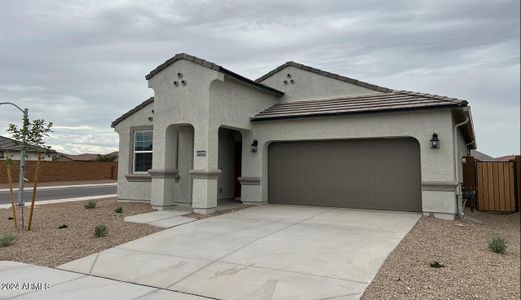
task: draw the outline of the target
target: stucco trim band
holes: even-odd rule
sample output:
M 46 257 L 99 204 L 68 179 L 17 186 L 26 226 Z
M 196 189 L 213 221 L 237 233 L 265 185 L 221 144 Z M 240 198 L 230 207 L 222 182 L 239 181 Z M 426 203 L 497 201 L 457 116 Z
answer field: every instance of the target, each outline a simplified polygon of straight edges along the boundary
M 241 185 L 260 185 L 260 177 L 239 177 L 238 179 Z
M 209 169 L 211 170 L 203 169 L 193 169 L 189 171 L 189 172 L 194 179 L 217 179 L 222 172 L 220 169 Z
M 148 174 L 128 174 L 124 176 L 126 178 L 128 182 L 151 182 L 151 178 L 153 178 Z
M 152 178 L 175 178 L 178 174 L 178 170 L 176 169 L 150 169 L 148 172 Z
M 422 186 L 421 187 L 422 191 L 438 191 L 453 192 L 456 190 L 457 182 L 447 181 L 431 181 L 427 182 L 422 182 Z

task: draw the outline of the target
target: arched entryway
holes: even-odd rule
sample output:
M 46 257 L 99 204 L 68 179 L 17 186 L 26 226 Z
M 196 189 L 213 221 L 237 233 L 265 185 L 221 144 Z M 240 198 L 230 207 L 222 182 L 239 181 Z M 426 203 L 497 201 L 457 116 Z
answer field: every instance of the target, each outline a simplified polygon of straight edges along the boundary
M 217 191 L 218 201 L 240 201 L 241 193 L 241 187 L 238 179 L 241 175 L 242 157 L 242 136 L 241 131 L 224 127 L 219 127 L 218 154 L 218 167 L 222 172 L 218 179 Z

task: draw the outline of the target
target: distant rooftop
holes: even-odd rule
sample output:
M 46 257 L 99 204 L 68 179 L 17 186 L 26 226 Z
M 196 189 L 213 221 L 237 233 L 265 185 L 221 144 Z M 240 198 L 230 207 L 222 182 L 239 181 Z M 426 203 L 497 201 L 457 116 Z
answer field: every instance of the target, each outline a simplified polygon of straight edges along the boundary
M 1 136 L 0 137 L 0 151 L 20 151 L 20 146 L 17 142 L 16 140 L 7 137 Z M 54 150 L 50 149 L 50 150 L 40 147 L 30 146 L 28 151 L 35 152 L 57 152 Z

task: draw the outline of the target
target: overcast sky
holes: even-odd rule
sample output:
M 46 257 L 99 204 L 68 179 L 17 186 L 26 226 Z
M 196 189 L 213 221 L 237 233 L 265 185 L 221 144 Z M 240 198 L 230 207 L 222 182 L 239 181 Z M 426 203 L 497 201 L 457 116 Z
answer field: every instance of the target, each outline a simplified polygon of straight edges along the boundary
M 0 102 L 10 100 L 30 109 L 31 118 L 44 118 L 55 123 L 55 132 L 48 141 L 56 150 L 71 153 L 93 152 L 106 153 L 117 149 L 118 137 L 110 127 L 111 121 L 152 95 L 143 76 L 176 53 L 186 52 L 213 62 L 253 79 L 290 60 L 394 89 L 404 89 L 461 98 L 469 101 L 472 109 L 479 150 L 493 156 L 520 153 L 520 0 L 476 1 L 435 0 L 429 1 L 310 1 L 306 0 L 284 1 L 143 1 L 38 1 L 2 0 L 0 5 Z M 5 135 L 8 123 L 19 122 L 18 112 L 6 106 L 0 106 L 0 135 Z

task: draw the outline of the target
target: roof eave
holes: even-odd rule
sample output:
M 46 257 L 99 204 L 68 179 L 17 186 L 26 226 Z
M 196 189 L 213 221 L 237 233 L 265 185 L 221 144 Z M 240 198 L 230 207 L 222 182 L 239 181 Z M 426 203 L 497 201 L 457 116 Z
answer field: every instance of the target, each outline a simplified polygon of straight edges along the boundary
M 169 59 L 157 67 L 145 76 L 146 80 L 150 80 L 151 79 L 169 66 L 177 61 L 182 60 L 186 60 L 210 69 L 215 71 L 220 72 L 227 76 L 238 80 L 249 85 L 278 96 L 284 95 L 284 92 L 247 78 L 212 62 L 207 61 L 185 53 L 180 53 Z
M 263 116 L 256 117 L 254 116 L 250 118 L 250 122 L 263 121 L 268 121 L 288 119 L 301 119 L 323 117 L 337 116 L 348 115 L 367 114 L 387 112 L 399 112 L 408 111 L 431 110 L 437 109 L 458 108 L 463 106 L 460 104 L 453 104 L 449 105 L 437 106 L 432 106 L 412 108 L 404 108 L 384 109 L 365 111 L 356 111 L 338 112 L 316 113 L 312 113 L 305 115 L 279 116 L 275 116 L 261 117 Z
M 344 82 L 376 91 L 386 93 L 395 91 L 392 89 L 372 84 L 351 78 L 319 69 L 315 68 L 292 61 L 288 61 L 265 74 L 254 81 L 259 83 L 276 74 L 287 67 L 294 67 L 306 71 L 319 75 Z
M 132 109 L 122 115 L 116 119 L 111 123 L 111 127 L 114 128 L 121 122 L 123 121 L 132 115 L 150 104 L 154 102 L 154 97 L 151 97 L 149 98 L 138 105 Z

